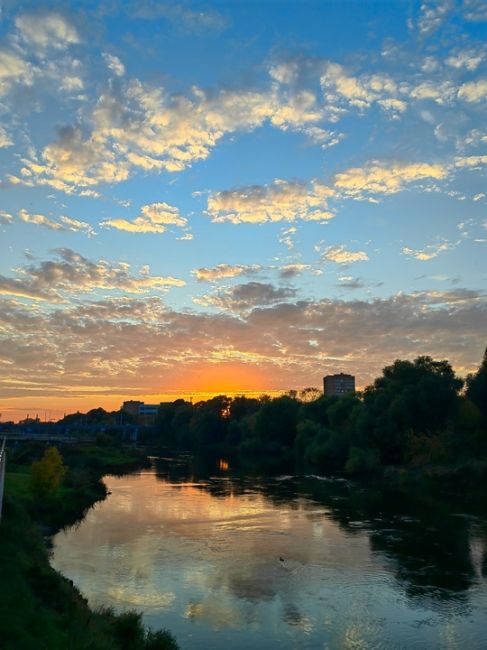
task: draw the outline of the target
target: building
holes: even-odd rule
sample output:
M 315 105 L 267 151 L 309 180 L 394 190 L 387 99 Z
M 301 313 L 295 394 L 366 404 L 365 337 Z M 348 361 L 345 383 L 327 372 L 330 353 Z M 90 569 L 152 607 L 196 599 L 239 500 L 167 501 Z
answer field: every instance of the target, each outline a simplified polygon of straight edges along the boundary
M 130 400 L 128 401 L 124 401 L 121 408 L 122 411 L 131 415 L 135 416 L 139 416 L 139 410 L 140 406 L 145 404 L 143 402 L 135 400 Z
M 136 417 L 139 424 L 146 426 L 154 425 L 159 409 L 159 404 L 145 404 L 144 402 L 135 400 L 131 400 L 123 402 L 121 411 Z
M 324 394 L 328 396 L 342 396 L 346 394 L 355 392 L 355 377 L 344 373 L 340 373 L 338 374 L 325 376 L 323 380 L 324 390 Z

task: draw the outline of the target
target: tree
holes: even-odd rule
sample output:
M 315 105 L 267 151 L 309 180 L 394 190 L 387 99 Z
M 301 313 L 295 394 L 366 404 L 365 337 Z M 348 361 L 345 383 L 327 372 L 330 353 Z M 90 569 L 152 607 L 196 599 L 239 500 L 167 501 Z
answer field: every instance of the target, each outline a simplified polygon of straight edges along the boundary
M 481 365 L 476 373 L 468 375 L 466 381 L 467 385 L 466 396 L 479 410 L 486 419 L 487 417 L 487 349 L 486 347 Z
M 382 461 L 386 463 L 403 463 L 410 435 L 423 435 L 432 436 L 444 431 L 453 420 L 457 413 L 460 401 L 458 393 L 464 383 L 458 379 L 448 361 L 435 361 L 429 356 L 420 356 L 414 362 L 399 360 L 383 369 L 383 375 L 365 390 L 363 405 L 357 418 L 357 429 L 359 446 L 377 446 L 381 452 Z
M 295 438 L 298 412 L 300 404 L 294 398 L 284 395 L 263 404 L 256 416 L 255 428 L 255 432 L 260 439 L 264 441 L 276 442 L 284 446 L 292 446 Z
M 31 482 L 33 490 L 37 493 L 45 496 L 57 492 L 66 472 L 62 457 L 59 451 L 56 447 L 50 447 L 44 451 L 43 457 L 39 460 L 32 463 L 31 468 Z

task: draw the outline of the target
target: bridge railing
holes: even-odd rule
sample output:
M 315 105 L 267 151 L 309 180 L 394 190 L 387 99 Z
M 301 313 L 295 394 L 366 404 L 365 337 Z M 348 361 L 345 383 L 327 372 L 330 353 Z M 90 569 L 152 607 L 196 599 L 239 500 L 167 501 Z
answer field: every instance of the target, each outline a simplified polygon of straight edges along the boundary
M 5 451 L 6 440 L 4 437 L 0 446 L 0 519 L 1 521 L 3 501 L 4 487 L 5 470 L 6 462 L 6 449 Z

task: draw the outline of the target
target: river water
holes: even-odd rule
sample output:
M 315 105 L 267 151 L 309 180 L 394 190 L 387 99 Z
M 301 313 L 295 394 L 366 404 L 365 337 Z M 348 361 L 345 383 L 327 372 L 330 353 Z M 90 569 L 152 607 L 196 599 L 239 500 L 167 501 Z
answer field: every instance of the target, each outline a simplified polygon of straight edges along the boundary
M 198 471 L 185 460 L 159 459 L 152 470 L 120 477 L 106 476 L 110 496 L 90 509 L 81 523 L 55 535 L 52 565 L 73 581 L 93 606 L 112 606 L 118 611 L 133 609 L 143 612 L 145 624 L 156 629 L 166 627 L 175 634 L 182 650 L 317 649 L 377 650 L 408 649 L 487 649 L 487 518 L 480 509 L 455 506 L 428 497 L 404 497 L 361 487 L 340 479 L 328 479 L 311 476 L 280 476 L 269 478 L 232 476 L 223 462 L 211 472 Z

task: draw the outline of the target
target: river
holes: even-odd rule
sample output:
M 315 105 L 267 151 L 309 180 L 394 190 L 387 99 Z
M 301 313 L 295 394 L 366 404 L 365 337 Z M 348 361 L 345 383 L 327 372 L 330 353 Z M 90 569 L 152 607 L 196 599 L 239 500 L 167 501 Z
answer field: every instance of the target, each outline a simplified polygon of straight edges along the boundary
M 92 607 L 111 606 L 118 611 L 133 609 L 143 612 L 145 623 L 153 628 L 168 627 L 176 636 L 182 650 L 316 649 L 325 650 L 461 649 L 478 650 L 487 647 L 487 517 L 478 509 L 455 506 L 429 497 L 407 497 L 364 488 L 341 479 L 306 476 L 249 477 L 232 475 L 224 462 L 209 472 L 196 469 L 186 459 L 158 459 L 151 471 L 104 479 L 111 494 L 88 511 L 82 522 L 57 534 L 53 541 L 52 565 L 76 584 Z

